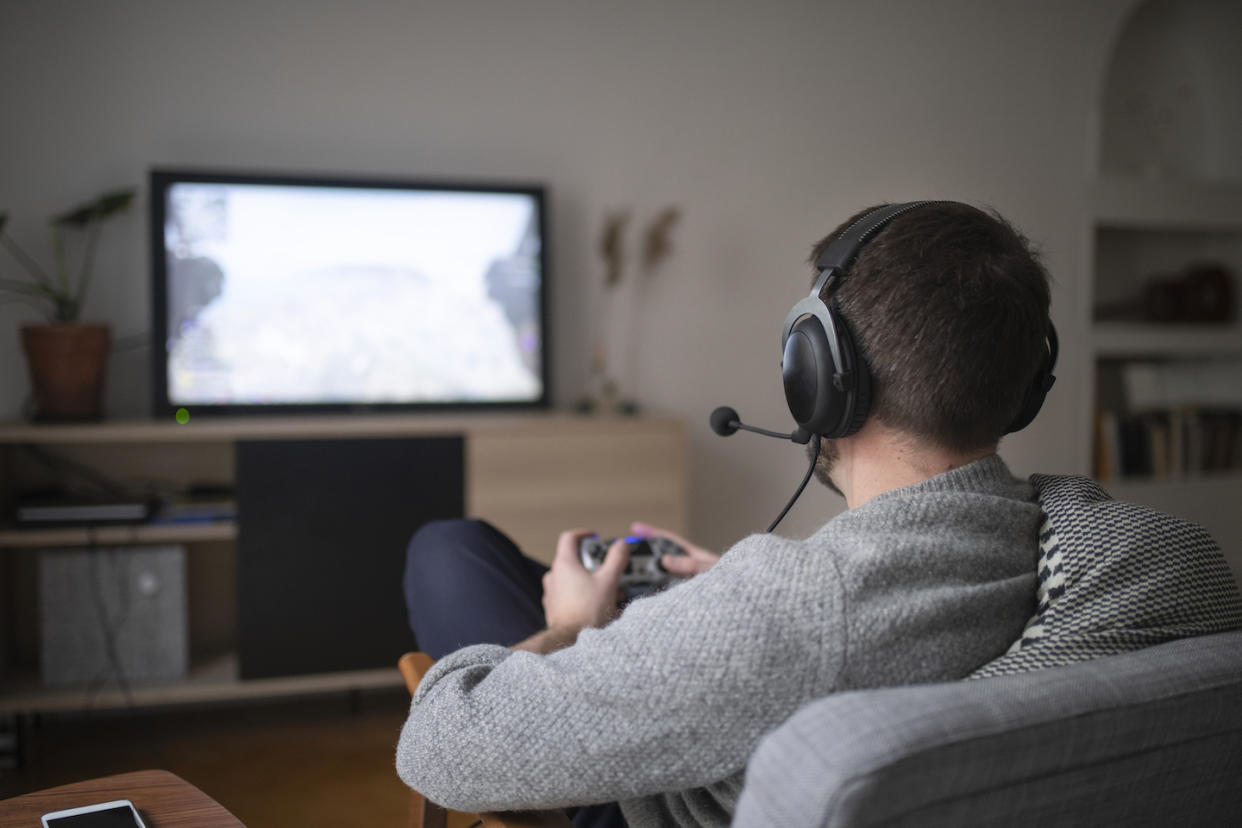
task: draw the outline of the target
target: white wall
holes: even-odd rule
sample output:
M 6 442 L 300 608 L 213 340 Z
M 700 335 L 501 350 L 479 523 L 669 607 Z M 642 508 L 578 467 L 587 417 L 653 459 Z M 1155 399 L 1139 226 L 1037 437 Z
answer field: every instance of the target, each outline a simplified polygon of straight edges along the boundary
M 598 323 L 600 267 L 592 248 L 604 212 L 629 205 L 640 222 L 671 202 L 684 208 L 674 257 L 641 299 L 638 397 L 650 411 L 682 417 L 692 437 L 692 533 L 717 547 L 765 526 L 788 496 L 804 468 L 802 449 L 741 434 L 721 441 L 705 425 L 711 407 L 728 402 L 758 425 L 789 428 L 779 377 L 779 324 L 807 284 L 806 254 L 812 241 L 858 208 L 875 202 L 923 197 L 954 198 L 995 206 L 1041 246 L 1055 278 L 1054 313 L 1064 341 L 1058 384 L 1036 426 L 1006 441 L 1002 450 L 1016 470 L 1086 471 L 1089 447 L 1081 413 L 1087 370 L 1075 355 L 1085 336 L 1086 187 L 1095 101 L 1112 41 L 1131 0 L 877 0 L 873 2 L 595 2 L 232 0 L 193 3 L 162 0 L 0 0 L 0 207 L 12 213 L 11 231 L 38 249 L 43 217 L 107 188 L 141 182 L 152 164 L 544 181 L 552 191 L 556 402 L 568 406 L 584 380 L 591 329 Z M 88 316 L 110 321 L 121 338 L 149 328 L 145 204 L 108 230 Z M 27 388 L 15 329 L 24 311 L 0 306 L 0 417 L 16 417 Z M 138 349 L 113 358 L 109 403 L 113 417 L 146 412 L 146 353 Z M 833 495 L 809 492 L 781 528 L 803 534 L 843 506 Z

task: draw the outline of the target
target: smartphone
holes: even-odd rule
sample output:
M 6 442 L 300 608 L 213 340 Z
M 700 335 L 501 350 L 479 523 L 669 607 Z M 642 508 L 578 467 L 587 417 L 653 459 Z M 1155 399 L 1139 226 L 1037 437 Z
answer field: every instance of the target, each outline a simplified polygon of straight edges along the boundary
M 43 828 L 147 828 L 130 800 L 116 800 L 108 802 L 84 806 L 47 813 L 42 816 Z

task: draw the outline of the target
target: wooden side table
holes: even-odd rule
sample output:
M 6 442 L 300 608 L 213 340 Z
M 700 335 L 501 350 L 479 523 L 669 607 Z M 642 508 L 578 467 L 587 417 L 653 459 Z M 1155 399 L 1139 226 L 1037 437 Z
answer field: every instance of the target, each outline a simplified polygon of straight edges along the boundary
M 139 811 L 149 828 L 244 828 L 243 823 L 205 793 L 174 774 L 164 770 L 146 770 L 79 782 L 29 793 L 0 802 L 0 828 L 39 828 L 41 816 L 46 812 L 119 799 L 129 799 Z

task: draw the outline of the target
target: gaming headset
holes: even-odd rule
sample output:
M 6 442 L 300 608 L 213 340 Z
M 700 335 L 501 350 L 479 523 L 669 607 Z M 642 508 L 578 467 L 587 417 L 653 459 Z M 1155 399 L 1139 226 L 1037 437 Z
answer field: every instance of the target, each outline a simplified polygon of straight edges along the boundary
M 867 366 L 838 307 L 835 294 L 862 246 L 897 216 L 930 204 L 950 204 L 944 201 L 919 201 L 884 206 L 862 216 L 827 246 L 814 264 L 819 273 L 810 294 L 793 306 L 786 317 L 782 332 L 782 369 L 786 400 L 798 427 L 791 433 L 776 432 L 743 424 L 736 410 L 723 405 L 712 411 L 708 424 L 717 435 L 728 436 L 742 430 L 802 444 L 811 443 L 808 468 L 795 492 L 766 531 L 772 532 L 799 498 L 814 471 L 822 438 L 840 438 L 855 433 L 865 421 L 871 404 L 871 377 Z M 1037 415 L 1053 382 L 1059 346 L 1055 329 L 1049 319 L 1045 356 L 1025 394 L 1019 411 L 1004 433 L 1012 433 L 1026 427 Z
M 855 433 L 865 422 L 871 403 L 871 376 L 834 297 L 862 246 L 898 216 L 927 205 L 953 203 L 941 201 L 920 201 L 882 206 L 858 219 L 826 247 L 815 263 L 818 274 L 810 294 L 793 306 L 786 317 L 782 332 L 782 371 L 787 404 L 798 426 L 793 439 L 804 444 L 812 434 L 835 439 Z M 1058 353 L 1057 333 L 1049 320 L 1045 357 L 1026 391 L 1019 412 L 1004 433 L 1012 433 L 1026 427 L 1036 416 L 1055 380 L 1053 373 Z

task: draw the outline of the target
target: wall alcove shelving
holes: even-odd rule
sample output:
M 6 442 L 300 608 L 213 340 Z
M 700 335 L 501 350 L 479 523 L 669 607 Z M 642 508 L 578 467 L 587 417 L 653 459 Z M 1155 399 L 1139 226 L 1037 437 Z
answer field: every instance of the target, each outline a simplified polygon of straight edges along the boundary
M 1153 506 L 1204 524 L 1217 538 L 1237 572 L 1242 573 L 1242 522 L 1233 506 L 1242 499 L 1242 318 L 1238 308 L 1242 274 L 1242 106 L 1242 52 L 1236 48 L 1237 33 L 1242 31 L 1242 5 L 1226 0 L 1148 0 L 1136 4 L 1121 28 L 1105 71 L 1098 111 L 1094 174 L 1090 189 L 1090 358 L 1094 390 L 1090 413 L 1094 437 L 1093 473 L 1118 497 Z

